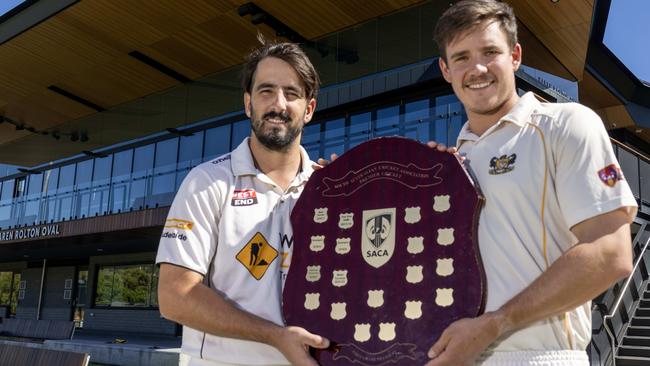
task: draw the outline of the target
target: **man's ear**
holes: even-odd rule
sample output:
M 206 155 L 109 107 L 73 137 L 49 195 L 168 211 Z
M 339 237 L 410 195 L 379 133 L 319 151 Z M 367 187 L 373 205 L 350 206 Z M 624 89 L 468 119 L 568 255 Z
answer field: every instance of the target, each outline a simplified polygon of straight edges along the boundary
M 252 110 L 251 101 L 251 97 L 250 93 L 246 92 L 244 95 L 244 102 L 245 112 L 248 118 L 251 118 L 251 108 Z
M 449 70 L 443 57 L 440 57 L 439 60 L 439 67 L 442 73 L 445 80 L 449 83 L 451 83 L 450 71 Z
M 522 48 L 520 44 L 516 43 L 513 49 L 512 53 L 513 63 L 513 67 L 514 71 L 517 71 L 521 65 L 522 61 Z
M 307 104 L 304 119 L 304 124 L 306 124 L 310 122 L 312 118 L 316 108 L 317 103 L 315 98 L 311 98 Z

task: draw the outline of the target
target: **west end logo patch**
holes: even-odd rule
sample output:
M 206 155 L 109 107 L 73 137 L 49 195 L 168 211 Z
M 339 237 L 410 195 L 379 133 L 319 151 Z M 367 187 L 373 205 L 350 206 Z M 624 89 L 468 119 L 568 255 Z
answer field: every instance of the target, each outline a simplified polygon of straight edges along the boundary
M 278 257 L 278 252 L 274 247 L 270 245 L 266 239 L 261 233 L 257 232 L 247 243 L 237 255 L 236 258 L 246 268 L 255 279 L 259 280 L 263 277 L 271 263 Z
M 362 255 L 365 261 L 373 267 L 378 268 L 388 262 L 393 255 L 395 244 L 395 226 L 396 208 L 385 208 L 387 209 L 364 210 L 362 217 L 363 226 L 361 238 L 362 244 Z
M 256 191 L 253 189 L 243 189 L 241 190 L 234 190 L 231 201 L 231 206 L 250 206 L 258 203 L 256 195 Z
M 170 228 L 182 230 L 192 230 L 194 223 L 191 221 L 182 219 L 174 218 L 168 218 L 165 223 L 165 228 Z
M 490 160 L 489 171 L 489 175 L 497 175 L 507 173 L 513 170 L 516 167 L 514 166 L 517 156 L 516 154 L 512 154 L 508 156 L 507 155 L 503 155 L 499 157 L 494 157 Z
M 614 187 L 618 181 L 623 180 L 624 178 L 620 168 L 614 164 L 611 164 L 598 171 L 598 175 L 601 181 L 606 185 L 610 187 Z

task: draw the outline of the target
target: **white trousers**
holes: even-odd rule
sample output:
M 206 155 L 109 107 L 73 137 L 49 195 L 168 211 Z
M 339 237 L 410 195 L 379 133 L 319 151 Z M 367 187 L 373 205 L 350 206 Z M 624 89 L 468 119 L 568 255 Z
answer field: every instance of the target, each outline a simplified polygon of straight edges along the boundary
M 560 350 L 561 351 L 529 351 L 507 352 L 494 352 L 483 356 L 478 360 L 476 364 L 482 366 L 589 366 L 589 360 L 585 351 Z

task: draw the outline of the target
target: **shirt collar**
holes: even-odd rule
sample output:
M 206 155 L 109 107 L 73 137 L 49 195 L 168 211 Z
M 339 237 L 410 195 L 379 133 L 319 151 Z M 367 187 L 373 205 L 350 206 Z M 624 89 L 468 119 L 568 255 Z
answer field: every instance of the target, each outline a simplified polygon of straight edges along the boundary
M 231 165 L 233 173 L 235 176 L 264 174 L 257 169 L 250 149 L 249 142 L 250 137 L 246 137 L 231 154 Z M 309 157 L 305 149 L 301 146 L 299 146 L 301 157 L 301 170 L 297 177 L 297 184 L 307 180 L 313 172 L 312 162 Z
M 537 99 L 532 92 L 527 92 L 520 98 L 513 108 L 496 123 L 495 127 L 505 122 L 509 122 L 521 128 L 530 120 L 530 116 L 535 110 L 541 106 L 540 102 Z M 466 122 L 459 133 L 457 146 L 461 145 L 463 141 L 475 141 L 480 138 L 469 129 L 469 122 Z M 496 128 L 493 126 L 490 130 Z

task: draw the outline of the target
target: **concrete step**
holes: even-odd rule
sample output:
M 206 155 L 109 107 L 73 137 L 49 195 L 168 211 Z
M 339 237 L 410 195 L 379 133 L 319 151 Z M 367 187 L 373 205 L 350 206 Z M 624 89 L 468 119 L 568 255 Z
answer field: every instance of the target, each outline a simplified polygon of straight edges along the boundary
M 628 330 L 626 335 L 629 336 L 646 337 L 650 337 L 650 327 L 644 326 L 629 326 Z
M 618 356 L 625 356 L 645 358 L 650 361 L 650 346 L 620 346 L 618 349 Z
M 650 317 L 650 308 L 638 308 L 635 313 L 635 317 Z
M 629 336 L 625 336 L 622 341 L 622 345 L 627 346 L 650 346 L 650 337 Z
M 643 357 L 623 356 L 617 356 L 616 359 L 616 365 L 619 366 L 646 366 L 650 365 L 650 359 L 648 358 Z
M 634 316 L 631 320 L 630 324 L 633 326 L 650 327 L 650 317 L 646 317 Z

